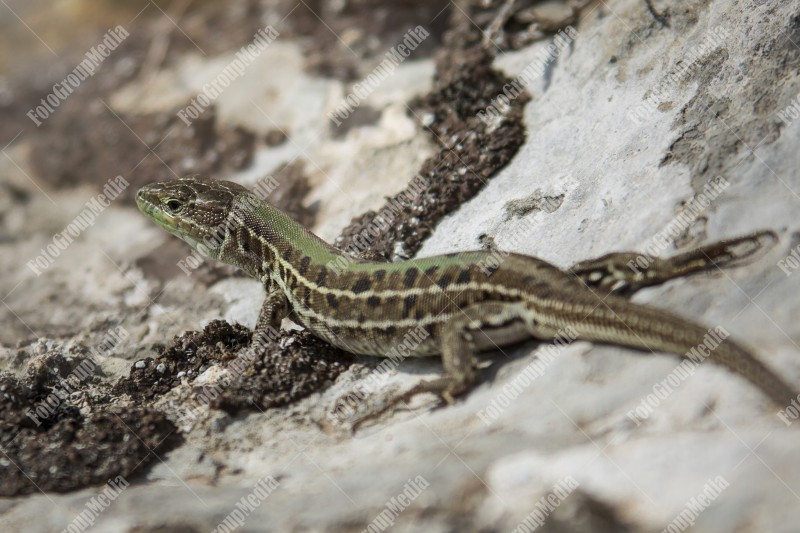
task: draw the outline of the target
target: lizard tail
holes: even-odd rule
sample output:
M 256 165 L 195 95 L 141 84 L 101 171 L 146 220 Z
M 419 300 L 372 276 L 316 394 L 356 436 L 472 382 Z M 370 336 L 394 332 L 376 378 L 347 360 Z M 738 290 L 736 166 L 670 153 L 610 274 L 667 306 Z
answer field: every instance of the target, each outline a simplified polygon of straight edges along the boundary
M 800 397 L 798 389 L 788 384 L 754 356 L 750 351 L 728 337 L 729 333 L 723 327 L 707 328 L 667 312 L 639 305 L 634 306 L 628 301 L 609 296 L 599 305 L 594 301 L 589 312 L 578 312 L 569 323 L 558 324 L 559 327 L 569 326 L 574 329 L 578 337 L 587 340 L 605 342 L 647 350 L 663 351 L 680 355 L 696 363 L 707 360 L 727 368 L 745 378 L 762 391 L 781 409 Z

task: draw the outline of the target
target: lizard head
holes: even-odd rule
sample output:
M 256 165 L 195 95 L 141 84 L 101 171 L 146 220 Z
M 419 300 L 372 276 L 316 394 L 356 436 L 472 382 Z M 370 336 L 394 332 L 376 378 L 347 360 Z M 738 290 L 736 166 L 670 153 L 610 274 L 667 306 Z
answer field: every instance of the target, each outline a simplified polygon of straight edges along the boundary
M 226 234 L 231 204 L 236 196 L 248 190 L 235 183 L 194 175 L 175 180 L 152 183 L 141 188 L 136 195 L 136 203 L 141 211 L 159 225 L 188 243 L 203 254 L 218 259 L 220 248 Z

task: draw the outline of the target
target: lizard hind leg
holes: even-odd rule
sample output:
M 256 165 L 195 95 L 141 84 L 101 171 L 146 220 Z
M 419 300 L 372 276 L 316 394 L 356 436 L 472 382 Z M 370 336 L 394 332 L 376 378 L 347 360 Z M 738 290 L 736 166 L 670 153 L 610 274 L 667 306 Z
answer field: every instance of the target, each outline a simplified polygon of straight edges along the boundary
M 354 427 L 368 420 L 376 418 L 399 404 L 403 404 L 419 394 L 430 393 L 438 396 L 449 403 L 454 403 L 456 397 L 465 392 L 473 385 L 477 377 L 477 355 L 480 351 L 510 344 L 532 337 L 525 322 L 527 312 L 521 303 L 489 301 L 471 305 L 459 310 L 442 325 L 438 337 L 445 375 L 436 379 L 423 381 L 401 394 L 391 397 L 382 407 L 363 416 L 354 423 Z
M 736 266 L 766 250 L 778 241 L 776 234 L 771 231 L 761 231 L 748 235 L 719 241 L 690 250 L 665 259 L 635 252 L 622 252 L 610 253 L 596 259 L 578 262 L 568 270 L 599 295 L 615 294 L 625 296 L 629 296 L 644 287 L 661 284 L 672 279 L 703 271 Z
M 452 403 L 456 396 L 466 391 L 475 381 L 477 374 L 477 353 L 489 349 L 498 349 L 503 346 L 515 343 L 530 337 L 529 329 L 525 323 L 526 311 L 523 305 L 517 302 L 495 302 L 491 301 L 474 304 L 458 311 L 443 325 L 440 334 L 440 342 L 442 361 L 450 385 L 441 393 L 444 399 Z

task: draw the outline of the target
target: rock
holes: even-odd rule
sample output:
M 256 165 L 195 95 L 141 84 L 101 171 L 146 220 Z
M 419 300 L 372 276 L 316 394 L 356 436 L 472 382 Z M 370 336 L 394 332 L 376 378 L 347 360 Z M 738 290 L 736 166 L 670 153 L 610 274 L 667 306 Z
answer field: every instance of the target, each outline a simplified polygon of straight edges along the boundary
M 625 531 L 682 530 L 690 520 L 703 532 L 791 530 L 800 521 L 796 410 L 779 415 L 749 383 L 716 366 L 702 364 L 687 379 L 674 380 L 677 357 L 581 342 L 558 348 L 527 342 L 486 356 L 477 387 L 457 404 L 434 410 L 428 397 L 351 433 L 330 416 L 333 405 L 373 372 L 377 361 L 361 358 L 333 382 L 288 405 L 233 416 L 201 404 L 190 424 L 178 424 L 184 442 L 156 460 L 95 517 L 95 531 L 206 530 L 241 517 L 241 531 L 299 531 L 382 530 L 387 516 L 395 531 L 530 531 Z M 576 38 L 553 60 L 546 60 L 548 39 L 499 56 L 493 64 L 512 77 L 540 64 L 527 87 L 533 98 L 525 109 L 526 143 L 475 197 L 440 222 L 418 256 L 479 248 L 488 241 L 503 249 L 538 256 L 563 267 L 616 250 L 654 251 L 665 257 L 701 243 L 771 227 L 781 241 L 761 258 L 739 268 L 679 280 L 644 291 L 634 299 L 728 331 L 789 382 L 800 383 L 798 275 L 789 258 L 800 241 L 797 215 L 800 122 L 783 111 L 798 98 L 798 7 L 790 2 L 737 4 L 717 0 L 669 5 L 666 28 L 652 18 L 641 0 L 589 6 L 573 24 Z M 133 334 L 114 355 L 136 366 L 155 359 L 156 344 L 221 317 L 253 326 L 262 292 L 253 281 L 234 278 L 207 284 L 179 273 L 158 282 L 142 273 L 135 260 L 152 253 L 168 236 L 128 207 L 116 205 L 40 278 L 24 267 L 72 218 L 88 191 L 61 191 L 59 206 L 51 207 L 15 167 L 0 157 L 0 173 L 32 198 L 6 216 L 1 235 L 22 234 L 0 241 L 4 301 L 1 368 L 17 372 L 46 346 L 31 338 L 65 339 L 80 334 L 84 346 L 99 342 L 112 315 Z M 272 52 L 283 58 L 280 83 L 269 81 L 280 97 L 279 125 L 290 125 L 287 141 L 257 150 L 253 167 L 234 178 L 249 184 L 297 155 L 307 159 L 314 187 L 308 201 L 320 203 L 317 231 L 330 240 L 353 218 L 403 187 L 436 148 L 420 128 L 435 117 L 408 118 L 406 102 L 433 87 L 433 60 L 410 58 L 367 103 L 375 111 L 341 135 L 329 132 L 326 113 L 348 89 L 342 81 L 303 74 L 299 45 L 288 39 Z M 62 530 L 104 489 L 94 486 L 71 492 L 0 500 L 0 520 L 5 530 Z M 262 136 L 275 129 L 248 106 L 249 99 L 278 106 L 260 91 L 270 73 L 267 59 L 251 65 L 258 73 L 219 103 L 224 121 L 245 122 Z M 364 401 L 377 403 L 442 370 L 437 360 L 405 361 L 382 377 L 380 390 Z M 156 86 L 171 104 L 187 95 L 175 80 L 193 71 L 214 74 L 226 59 L 194 57 L 159 75 Z M 195 401 L 192 388 L 200 384 L 179 371 L 175 386 L 147 407 L 173 413 Z M 712 182 L 724 184 L 699 214 L 688 220 L 677 215 Z M 139 85 L 122 87 L 115 102 L 136 108 Z M 201 382 L 215 383 L 223 373 L 221 361 L 203 370 Z M 159 106 L 158 94 L 140 101 L 151 111 Z M 24 162 L 25 147 L 15 147 L 9 155 Z M 119 378 L 118 362 L 103 369 Z M 665 248 L 654 235 L 669 235 Z

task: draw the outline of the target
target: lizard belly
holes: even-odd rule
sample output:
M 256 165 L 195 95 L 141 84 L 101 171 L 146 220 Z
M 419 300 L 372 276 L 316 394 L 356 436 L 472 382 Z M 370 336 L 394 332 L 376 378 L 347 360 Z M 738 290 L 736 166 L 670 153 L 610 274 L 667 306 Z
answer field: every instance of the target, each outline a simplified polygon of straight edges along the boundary
M 532 336 L 525 324 L 521 321 L 516 321 L 509 324 L 497 327 L 485 327 L 471 332 L 473 338 L 472 342 L 476 350 L 481 351 L 491 350 L 510 345 L 532 338 Z
M 426 329 L 418 326 L 404 327 L 387 326 L 383 328 L 351 326 L 332 326 L 316 316 L 312 316 L 296 311 L 296 320 L 320 339 L 351 353 L 383 357 L 425 357 L 441 354 L 440 337 L 441 324 L 436 324 Z M 495 349 L 531 338 L 531 334 L 522 319 L 501 325 L 494 326 L 489 324 L 471 332 L 475 349 L 481 351 Z
M 351 353 L 383 357 L 421 357 L 439 355 L 438 328 L 405 327 L 367 328 L 355 326 L 331 326 L 322 319 L 297 312 L 293 318 L 317 337 L 335 346 Z

